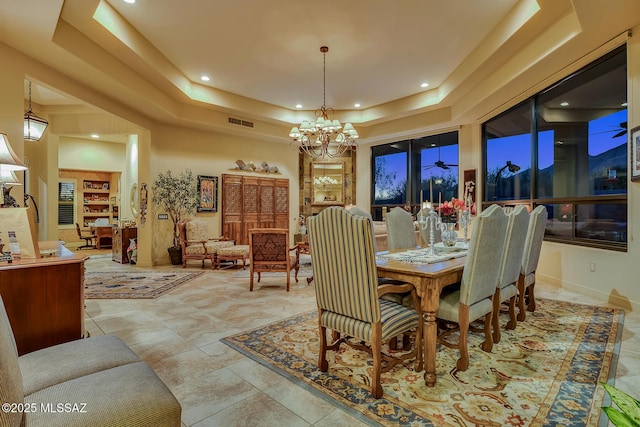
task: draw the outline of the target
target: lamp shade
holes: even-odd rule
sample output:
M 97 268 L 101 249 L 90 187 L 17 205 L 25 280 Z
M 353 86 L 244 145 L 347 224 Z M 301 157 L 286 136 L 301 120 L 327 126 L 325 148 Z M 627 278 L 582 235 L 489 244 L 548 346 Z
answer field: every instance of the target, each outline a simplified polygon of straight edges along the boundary
M 14 171 L 10 170 L 5 170 L 2 165 L 1 167 L 0 165 L 0 182 L 1 182 L 7 185 L 22 185 L 22 184 L 18 179 L 15 174 Z
M 3 133 L 0 133 L 0 165 L 3 170 L 26 170 L 27 168 L 24 164 L 18 157 L 12 149 L 9 143 L 7 135 Z
M 24 139 L 31 141 L 39 141 L 41 138 L 49 123 L 45 120 L 36 116 L 31 110 L 30 110 L 25 113 L 24 120 Z

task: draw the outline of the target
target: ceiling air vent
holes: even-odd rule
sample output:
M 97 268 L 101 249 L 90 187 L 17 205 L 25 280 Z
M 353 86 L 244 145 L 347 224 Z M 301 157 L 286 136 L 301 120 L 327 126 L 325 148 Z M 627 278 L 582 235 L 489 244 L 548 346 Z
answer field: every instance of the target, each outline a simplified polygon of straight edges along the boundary
M 254 127 L 254 123 L 252 122 L 239 119 L 230 117 L 229 116 L 228 121 L 231 124 L 243 126 L 252 128 Z

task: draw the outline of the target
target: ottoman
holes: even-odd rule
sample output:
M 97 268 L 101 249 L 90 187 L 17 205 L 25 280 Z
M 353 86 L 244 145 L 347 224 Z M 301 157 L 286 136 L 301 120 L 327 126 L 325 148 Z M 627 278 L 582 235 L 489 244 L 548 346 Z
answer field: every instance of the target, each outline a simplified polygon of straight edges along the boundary
M 249 255 L 249 245 L 234 245 L 227 247 L 219 248 L 217 251 L 217 268 L 220 269 L 221 261 L 235 261 L 242 260 L 243 265 L 242 269 L 246 269 L 246 260 Z

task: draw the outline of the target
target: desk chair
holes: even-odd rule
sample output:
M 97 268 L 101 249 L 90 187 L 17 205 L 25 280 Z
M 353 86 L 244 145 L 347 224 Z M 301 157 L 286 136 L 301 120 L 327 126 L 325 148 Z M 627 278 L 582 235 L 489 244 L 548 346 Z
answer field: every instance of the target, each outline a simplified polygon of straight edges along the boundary
M 76 250 L 87 248 L 95 249 L 96 247 L 95 243 L 92 241 L 97 237 L 93 233 L 88 230 L 82 231 L 78 223 L 75 223 L 78 236 L 80 239 L 85 241 L 85 244 L 78 247 Z

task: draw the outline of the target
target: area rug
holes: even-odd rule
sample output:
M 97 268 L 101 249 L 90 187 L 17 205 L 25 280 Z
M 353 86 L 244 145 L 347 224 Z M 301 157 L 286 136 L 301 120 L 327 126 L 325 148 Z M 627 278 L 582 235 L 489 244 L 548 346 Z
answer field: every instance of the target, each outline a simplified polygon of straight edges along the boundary
M 85 298 L 92 299 L 119 299 L 142 298 L 155 298 L 204 273 L 200 271 L 173 271 L 169 272 L 147 271 L 123 272 L 106 272 L 85 272 Z
M 388 426 L 570 426 L 598 426 L 605 393 L 599 382 L 609 382 L 614 377 L 623 326 L 622 310 L 540 299 L 535 313 L 527 313 L 527 321 L 519 323 L 514 331 L 503 330 L 501 342 L 495 344 L 491 353 L 485 353 L 479 347 L 483 334 L 471 333 L 469 339 L 470 364 L 467 371 L 461 373 L 455 369 L 458 351 L 438 345 L 436 368 L 438 383 L 431 389 L 424 384 L 423 374 L 412 371 L 412 364 L 400 365 L 382 375 L 383 398 L 375 400 L 370 393 L 370 370 L 373 361 L 368 354 L 342 344 L 339 354 L 328 352 L 329 370 L 325 374 L 317 369 L 318 343 L 317 313 L 310 312 L 223 339 L 226 344 L 319 395 L 369 424 Z M 601 421 L 606 425 L 606 415 Z

